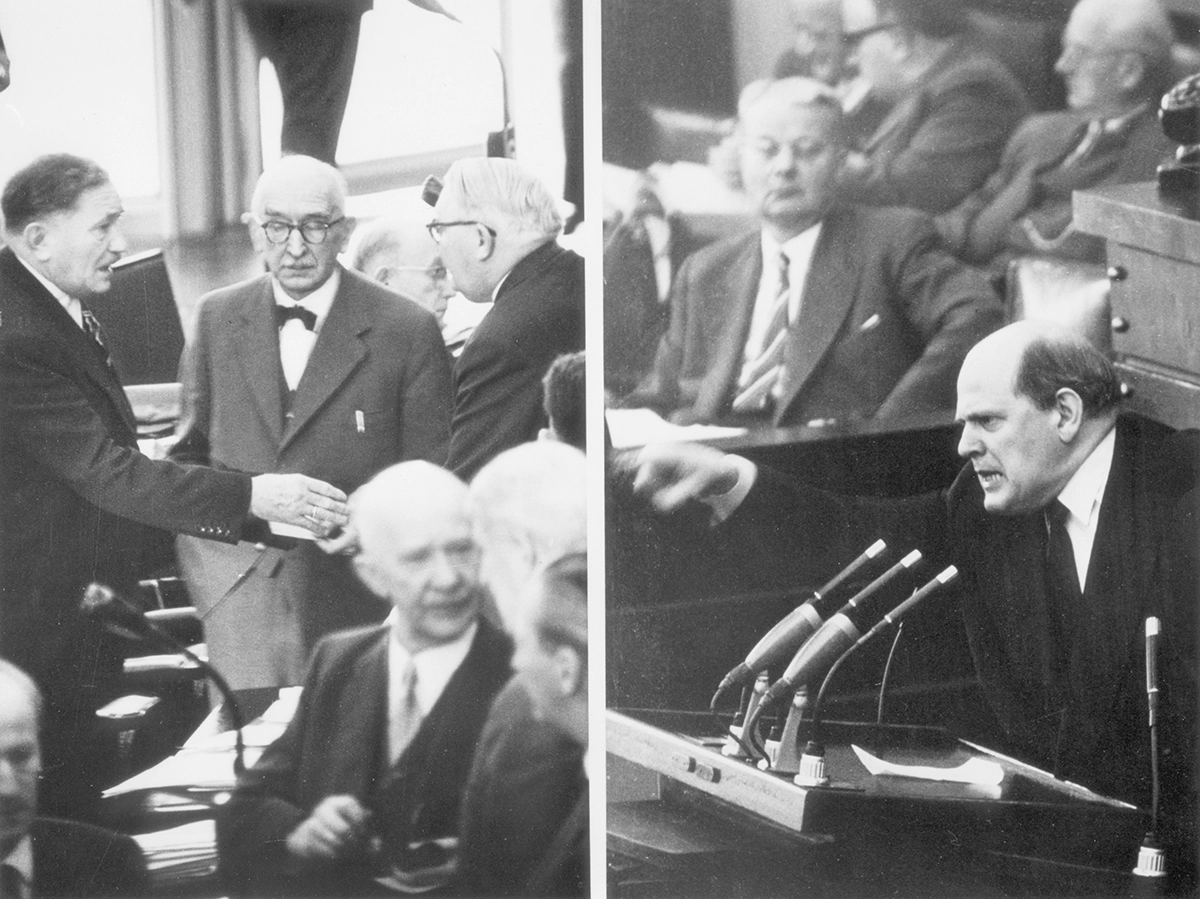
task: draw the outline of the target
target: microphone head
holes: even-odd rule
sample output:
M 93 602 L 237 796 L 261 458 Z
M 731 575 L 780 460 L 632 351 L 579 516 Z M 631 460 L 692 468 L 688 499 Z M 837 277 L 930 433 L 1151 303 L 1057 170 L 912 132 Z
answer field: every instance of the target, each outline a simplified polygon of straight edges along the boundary
M 1159 619 L 1155 616 L 1148 616 L 1145 621 L 1145 633 L 1147 638 L 1160 635 L 1161 630 L 1161 624 Z
M 864 551 L 864 555 L 869 559 L 874 559 L 884 551 L 887 547 L 886 541 L 878 539 Z
M 112 588 L 98 582 L 92 582 L 85 588 L 80 608 L 84 614 L 90 616 L 103 612 L 116 602 L 116 595 Z

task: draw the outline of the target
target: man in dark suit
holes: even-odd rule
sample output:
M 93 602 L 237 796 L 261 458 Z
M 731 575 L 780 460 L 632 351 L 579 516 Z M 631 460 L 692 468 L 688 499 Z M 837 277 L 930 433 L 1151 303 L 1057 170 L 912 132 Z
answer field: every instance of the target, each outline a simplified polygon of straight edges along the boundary
M 102 754 L 96 746 L 94 710 L 109 700 L 122 665 L 116 643 L 83 620 L 78 607 L 86 584 L 99 580 L 119 590 L 134 590 L 140 577 L 169 560 L 168 530 L 229 543 L 254 532 L 254 519 L 282 521 L 321 533 L 345 523 L 342 491 L 300 474 L 255 476 L 149 459 L 138 451 L 134 415 L 109 360 L 98 325 L 86 304 L 111 288 L 111 266 L 126 248 L 118 223 L 122 201 L 103 170 L 88 160 L 64 154 L 40 158 L 9 179 L 1 198 L 7 247 L 0 251 L 0 652 L 31 673 L 45 694 L 43 808 L 53 814 L 92 815 Z
M 942 248 L 929 218 L 913 210 L 873 210 L 839 202 L 837 181 L 845 154 L 840 103 L 826 87 L 808 79 L 794 78 L 764 84 L 759 95 L 745 100 L 739 125 L 743 181 L 761 219 L 762 231 L 721 241 L 693 255 L 682 267 L 672 288 L 670 324 L 658 350 L 653 370 L 624 405 L 650 405 L 682 423 L 734 420 L 751 425 L 788 425 L 828 419 L 887 418 L 953 407 L 953 377 L 968 347 L 999 324 L 1002 312 L 992 290 L 977 273 L 961 265 Z
M 715 505 L 738 565 L 779 558 L 792 575 L 803 569 L 816 578 L 849 546 L 865 545 L 880 536 L 924 551 L 932 571 L 952 562 L 961 572 L 957 603 L 987 707 L 975 711 L 966 734 L 1082 785 L 1148 809 L 1152 790 L 1143 652 L 1145 619 L 1152 615 L 1162 619 L 1160 739 L 1164 802 L 1158 836 L 1168 847 L 1168 871 L 1186 885 L 1195 873 L 1195 656 L 1199 507 L 1195 480 L 1200 453 L 1196 432 L 1178 432 L 1138 416 L 1119 414 L 1120 381 L 1111 363 L 1082 337 L 1053 325 L 1027 321 L 1013 324 L 981 341 L 966 357 L 958 381 L 959 454 L 969 462 L 947 491 L 903 500 L 851 499 L 787 484 L 745 461 L 692 447 L 645 450 L 639 482 L 663 510 L 698 496 Z
M 998 170 L 956 208 L 937 219 L 937 226 L 950 245 L 962 257 L 976 263 L 997 262 L 1002 267 L 1013 254 L 1045 253 L 1088 261 L 1104 262 L 1104 239 L 1075 232 L 1072 226 L 1072 192 L 1089 187 L 1153 179 L 1157 165 L 1172 153 L 1172 145 L 1162 133 L 1155 110 L 1169 83 L 1173 33 L 1168 16 L 1156 0 L 1082 0 L 1074 7 L 1063 36 L 1063 51 L 1055 67 L 1066 81 L 1068 109 L 1032 115 L 1018 129 L 1006 147 Z
M 149 895 L 149 884 L 142 853 L 132 838 L 78 822 L 36 817 L 41 761 L 38 728 L 42 705 L 41 695 L 32 678 L 12 663 L 0 657 L 0 895 L 7 899 L 25 899 L 31 895 L 53 897 L 118 896 L 141 897 Z
M 314 651 L 298 710 L 285 732 L 243 777 L 217 822 L 221 866 L 231 893 L 336 896 L 386 893 L 389 882 L 407 889 L 429 889 L 447 882 L 454 868 L 460 797 L 489 704 L 510 675 L 511 641 L 480 615 L 479 551 L 471 536 L 466 486 L 446 471 L 423 462 L 404 462 L 385 470 L 352 495 L 352 526 L 361 548 L 353 563 L 365 583 L 394 609 L 383 625 L 330 635 Z
M 538 714 L 526 683 L 515 676 L 495 699 L 485 724 L 463 797 L 458 888 L 467 894 L 483 896 L 534 895 L 526 886 L 587 790 L 580 768 L 586 740 L 562 723 Z M 471 483 L 471 512 L 485 579 L 506 628 L 520 641 L 540 571 L 564 556 L 580 557 L 587 547 L 585 458 L 582 452 L 557 441 L 543 440 L 508 449 L 486 465 Z M 583 879 L 561 895 L 579 895 Z M 586 678 L 581 693 L 586 703 Z
M 458 161 L 447 171 L 429 228 L 459 291 L 474 303 L 495 301 L 492 309 L 473 332 L 454 368 L 455 396 L 448 467 L 467 481 L 498 452 L 534 438 L 546 423 L 542 403 L 541 377 L 558 355 L 584 349 L 584 260 L 555 241 L 564 224 L 554 198 L 544 184 L 511 160 L 499 158 L 471 158 Z
M 907 206 L 938 214 L 954 207 L 995 170 L 1009 136 L 1028 112 L 1026 96 L 1013 75 L 999 61 L 971 45 L 966 35 L 967 5 L 936 0 L 868 0 L 862 21 L 847 21 L 846 39 L 855 47 L 852 54 L 873 95 L 892 105 L 873 133 L 849 159 L 843 177 L 847 199 L 869 204 Z
M 335 168 L 307 156 L 289 156 L 273 165 L 259 178 L 248 223 L 252 240 L 264 257 L 270 273 L 213 293 L 201 299 L 196 325 L 183 359 L 184 407 L 174 459 L 243 469 L 304 472 L 351 492 L 388 465 L 411 458 L 443 463 L 448 442 L 451 398 L 450 364 L 434 314 L 337 263 L 354 227 L 345 213 L 345 181 Z M 286 546 L 242 543 L 224 547 L 180 536 L 179 557 L 191 596 L 203 622 L 211 660 L 235 688 L 298 684 L 309 651 L 318 639 L 333 630 L 381 621 L 388 609 L 356 578 L 346 555 L 325 553 L 309 540 L 288 540 Z

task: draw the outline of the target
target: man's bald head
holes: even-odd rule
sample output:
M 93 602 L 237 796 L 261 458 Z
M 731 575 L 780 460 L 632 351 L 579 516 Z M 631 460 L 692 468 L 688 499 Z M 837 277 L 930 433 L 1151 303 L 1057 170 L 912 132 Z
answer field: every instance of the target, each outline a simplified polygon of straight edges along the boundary
M 569 553 L 586 551 L 587 536 L 586 466 L 584 454 L 575 448 L 556 441 L 537 441 L 514 447 L 493 458 L 476 476 L 470 486 L 470 506 L 476 539 L 482 551 L 482 578 L 496 601 L 505 624 L 511 626 L 513 612 L 526 583 L 539 564 L 545 564 Z
M 1063 51 L 1054 68 L 1066 81 L 1068 107 L 1103 114 L 1117 114 L 1137 102 L 1156 101 L 1170 85 L 1174 36 L 1168 16 L 1159 0 L 1079 0 L 1072 11 L 1063 36 Z
M 377 595 L 391 603 L 398 613 L 398 631 L 401 641 L 412 653 L 448 642 L 460 636 L 477 617 L 480 608 L 479 553 L 472 536 L 467 507 L 467 486 L 451 473 L 424 461 L 412 461 L 390 466 L 356 491 L 349 500 L 351 524 L 357 535 L 360 551 L 353 561 L 360 578 Z
M 440 325 L 453 289 L 436 244 L 427 232 L 424 220 L 402 216 L 385 216 L 371 222 L 359 229 L 353 260 L 353 268 L 370 278 L 414 300 L 436 314 Z
M 251 210 L 257 215 L 262 215 L 266 203 L 275 195 L 298 196 L 317 196 L 328 202 L 330 211 L 340 214 L 344 213 L 348 194 L 347 182 L 339 170 L 325 162 L 305 155 L 291 155 L 283 157 L 265 168 L 258 180 L 252 197 Z

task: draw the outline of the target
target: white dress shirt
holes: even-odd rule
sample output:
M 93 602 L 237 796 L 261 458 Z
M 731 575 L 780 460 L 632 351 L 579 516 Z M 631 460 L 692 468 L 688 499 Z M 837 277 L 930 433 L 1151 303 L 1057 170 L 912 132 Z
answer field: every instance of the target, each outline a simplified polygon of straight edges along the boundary
M 277 305 L 286 307 L 299 306 L 316 314 L 316 321 L 313 330 L 309 331 L 299 319 L 289 319 L 279 330 L 280 359 L 288 389 L 293 391 L 297 388 L 326 317 L 340 286 L 340 267 L 335 267 L 333 273 L 325 283 L 298 302 L 288 296 L 279 282 L 272 277 L 273 296 Z
M 1090 557 L 1097 530 L 1101 506 L 1113 459 L 1115 443 L 1115 428 L 1102 440 L 1074 474 L 1057 498 L 1070 512 L 1066 522 L 1066 530 L 1070 538 L 1080 586 L 1086 588 Z

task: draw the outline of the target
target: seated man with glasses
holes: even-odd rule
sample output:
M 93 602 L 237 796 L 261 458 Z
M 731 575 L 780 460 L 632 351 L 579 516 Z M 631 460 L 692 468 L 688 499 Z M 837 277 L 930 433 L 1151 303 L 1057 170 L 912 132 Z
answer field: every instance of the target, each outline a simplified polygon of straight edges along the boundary
M 1161 132 L 1156 113 L 1162 95 L 1171 84 L 1173 30 L 1166 12 L 1158 0 L 1080 0 L 1072 11 L 1063 35 L 1063 50 L 1054 68 L 1066 82 L 1068 110 L 1039 113 L 1027 119 L 1007 144 L 998 170 L 955 209 L 937 219 L 938 228 L 958 254 L 972 263 L 991 263 L 1000 272 L 1012 256 L 1039 253 L 1096 262 L 1105 261 L 1104 239 L 1076 232 L 1072 226 L 1072 192 L 1104 184 L 1126 183 L 1153 179 L 1158 163 L 1171 155 L 1172 145 Z
M 584 349 L 584 267 L 582 257 L 556 243 L 564 223 L 555 199 L 544 183 L 511 160 L 498 158 L 467 158 L 454 163 L 447 171 L 441 191 L 426 191 L 426 202 L 435 203 L 435 216 L 427 228 L 439 246 L 443 262 L 463 295 L 474 303 L 495 302 L 462 351 L 455 365 L 455 397 L 448 468 L 468 480 L 490 459 L 509 447 L 534 439 L 547 423 L 542 401 L 542 378 L 555 357 Z
M 448 349 L 454 357 L 459 355 L 467 339 L 490 308 L 491 303 L 473 304 L 459 294 L 441 259 L 437 244 L 431 240 L 423 221 L 403 215 L 388 215 L 359 228 L 353 255 L 353 268 L 435 313 Z
M 353 569 L 391 614 L 383 624 L 329 636 L 314 651 L 297 711 L 285 732 L 242 777 L 216 823 L 221 869 L 229 895 L 311 896 L 357 896 L 434 891 L 448 883 L 456 868 L 461 800 L 476 745 L 494 697 L 509 678 L 512 641 L 481 615 L 480 550 L 473 539 L 467 487 L 447 471 L 423 462 L 407 462 L 387 468 L 352 495 L 349 526 L 360 542 Z
M 184 408 L 174 458 L 254 472 L 298 472 L 321 478 L 350 493 L 388 465 L 409 459 L 445 462 L 452 399 L 450 361 L 433 313 L 337 263 L 355 224 L 345 213 L 346 182 L 335 168 L 308 156 L 288 156 L 268 168 L 259 179 L 246 220 L 254 246 L 263 255 L 269 273 L 208 295 L 200 300 L 195 327 L 181 363 Z M 357 581 L 345 556 L 325 553 L 314 542 L 283 534 L 271 546 L 246 542 L 209 548 L 200 540 L 180 539 L 176 548 L 191 597 L 201 616 L 211 659 L 236 689 L 299 684 L 309 650 L 320 637 L 333 630 L 382 620 L 387 607 Z

